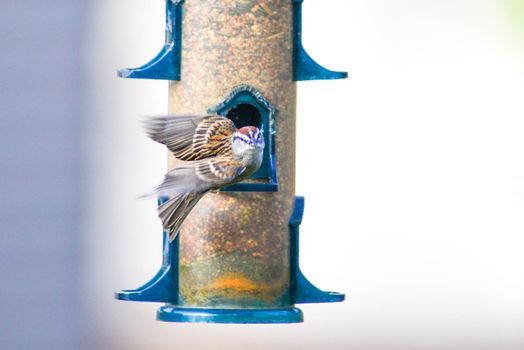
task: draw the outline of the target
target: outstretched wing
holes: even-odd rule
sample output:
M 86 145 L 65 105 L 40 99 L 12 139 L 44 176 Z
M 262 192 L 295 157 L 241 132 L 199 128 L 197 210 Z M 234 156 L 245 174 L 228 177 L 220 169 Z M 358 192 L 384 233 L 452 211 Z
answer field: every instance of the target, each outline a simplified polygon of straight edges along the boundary
M 198 160 L 216 156 L 223 156 L 231 154 L 231 139 L 234 133 L 237 129 L 230 119 L 217 115 L 212 115 L 208 116 L 175 116 L 153 117 L 144 120 L 144 127 L 149 137 L 158 142 L 166 145 L 173 153 L 176 158 L 186 161 Z
M 188 162 L 171 170 L 166 174 L 162 183 L 155 188 L 158 195 L 169 195 L 169 192 L 176 192 L 181 191 L 198 193 L 220 188 L 233 182 L 239 178 L 246 168 L 238 161 L 231 157 L 215 157 L 196 161 Z
M 240 163 L 229 157 L 216 157 L 188 163 L 173 169 L 167 173 L 162 183 L 158 186 L 156 190 L 158 194 L 168 196 L 170 199 L 158 207 L 158 213 L 163 225 L 164 229 L 169 232 L 169 236 L 171 241 L 175 238 L 183 222 L 189 213 L 202 197 L 210 190 L 219 188 L 236 181 L 242 174 L 246 168 Z

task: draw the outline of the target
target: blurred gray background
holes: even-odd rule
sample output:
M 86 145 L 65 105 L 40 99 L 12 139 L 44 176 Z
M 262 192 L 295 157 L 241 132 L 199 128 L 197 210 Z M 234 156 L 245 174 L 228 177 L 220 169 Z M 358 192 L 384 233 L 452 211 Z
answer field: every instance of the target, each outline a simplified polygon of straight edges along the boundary
M 160 323 L 154 320 L 158 305 L 114 301 L 112 291 L 137 287 L 151 278 L 161 263 L 161 226 L 156 217 L 154 201 L 135 199 L 159 181 L 166 167 L 165 149 L 144 137 L 137 118 L 167 113 L 167 82 L 117 79 L 116 69 L 142 65 L 156 54 L 164 41 L 164 1 L 108 0 L 73 1 L 55 0 L 45 2 L 0 1 L 0 349 L 329 349 L 375 350 L 384 349 L 524 349 L 524 297 L 524 102 L 524 0 L 305 0 L 304 5 L 304 45 L 311 55 L 327 68 L 350 71 L 349 81 L 299 83 L 298 93 L 297 164 L 297 194 L 306 196 L 306 210 L 301 232 L 301 264 L 306 276 L 322 289 L 346 292 L 349 300 L 340 304 L 303 306 L 305 324 L 238 326 Z M 326 152 L 317 145 L 329 145 L 334 151 Z
M 82 346 L 82 329 L 86 319 L 80 291 L 81 272 L 80 267 L 80 226 L 83 171 L 82 138 L 86 112 L 84 45 L 85 41 L 86 1 L 53 0 L 42 2 L 14 1 L 1 1 L 0 9 L 0 196 L 0 349 L 76 349 Z

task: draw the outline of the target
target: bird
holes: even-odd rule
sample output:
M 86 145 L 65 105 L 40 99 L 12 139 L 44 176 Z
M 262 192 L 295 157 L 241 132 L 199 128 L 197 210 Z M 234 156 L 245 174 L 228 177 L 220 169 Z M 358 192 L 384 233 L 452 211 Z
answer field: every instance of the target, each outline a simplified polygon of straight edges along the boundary
M 143 126 L 147 135 L 153 140 L 165 145 L 173 154 L 176 158 L 185 162 L 166 173 L 163 180 L 152 192 L 157 195 L 169 197 L 167 201 L 158 206 L 158 215 L 162 223 L 164 231 L 167 231 L 170 242 L 175 239 L 183 222 L 200 199 L 207 193 L 238 182 L 256 172 L 259 168 L 262 162 L 265 144 L 263 131 L 255 126 L 244 126 L 238 129 L 231 119 L 218 115 L 192 116 L 180 115 L 172 116 L 150 117 L 143 119 Z

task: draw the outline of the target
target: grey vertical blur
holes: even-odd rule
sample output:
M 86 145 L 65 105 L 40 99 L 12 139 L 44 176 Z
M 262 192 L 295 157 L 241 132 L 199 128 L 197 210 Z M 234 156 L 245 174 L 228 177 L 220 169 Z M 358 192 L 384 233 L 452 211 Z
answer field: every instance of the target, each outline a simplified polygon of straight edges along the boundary
M 81 45 L 83 34 L 84 2 L 67 0 L 37 1 L 0 1 L 0 252 L 0 349 L 81 349 L 82 311 L 80 305 L 78 276 L 80 261 L 78 254 L 79 236 L 79 203 L 82 161 L 80 155 L 80 133 L 83 121 L 83 77 Z

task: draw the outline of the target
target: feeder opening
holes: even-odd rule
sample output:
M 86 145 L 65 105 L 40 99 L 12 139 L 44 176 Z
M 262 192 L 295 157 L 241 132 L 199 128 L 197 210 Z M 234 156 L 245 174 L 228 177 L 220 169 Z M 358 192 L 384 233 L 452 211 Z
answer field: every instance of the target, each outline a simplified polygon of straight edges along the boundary
M 248 85 L 239 85 L 233 89 L 227 97 L 216 106 L 208 109 L 208 113 L 215 113 L 226 117 L 230 119 L 238 129 L 247 126 L 253 126 L 258 128 L 263 131 L 265 145 L 262 163 L 259 169 L 253 174 L 242 182 L 223 188 L 222 191 L 249 192 L 274 192 L 278 191 L 278 182 L 276 170 L 275 147 L 275 120 L 276 110 L 263 96 L 261 92 Z
M 247 103 L 241 103 L 232 108 L 227 114 L 227 118 L 231 119 L 237 128 L 239 129 L 246 126 L 254 126 L 260 129 L 262 122 L 260 113 L 258 109 L 252 105 Z

